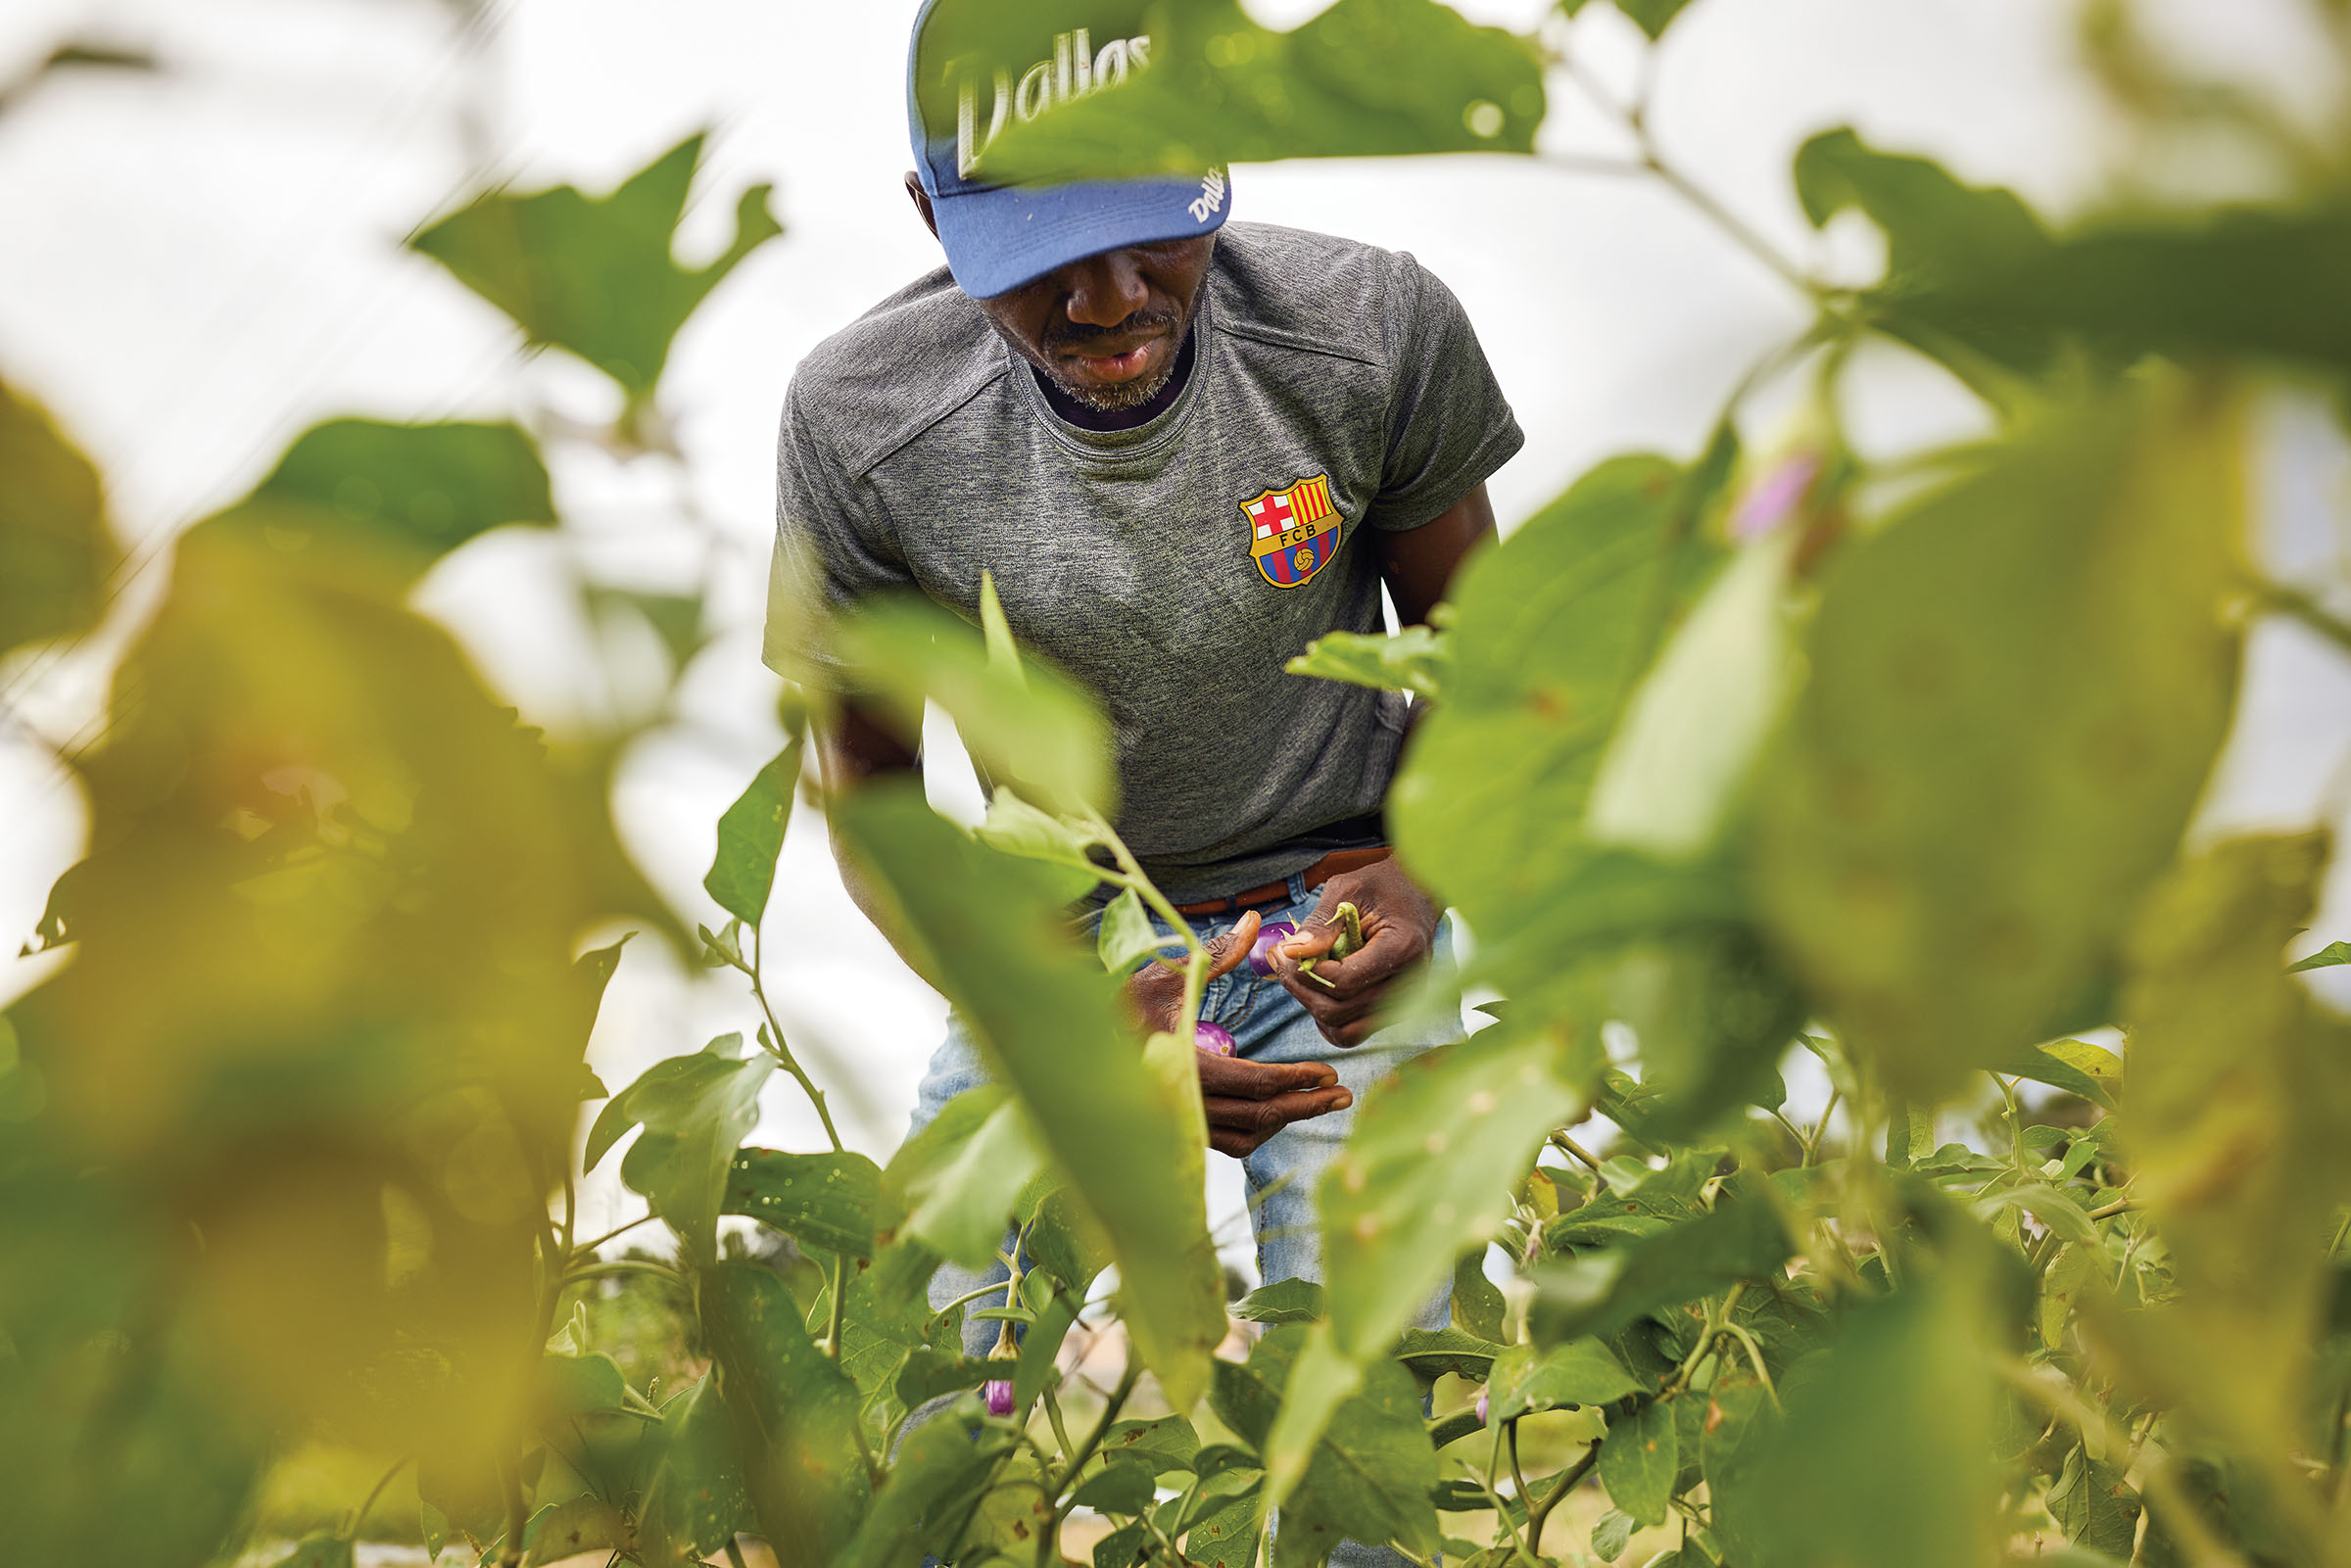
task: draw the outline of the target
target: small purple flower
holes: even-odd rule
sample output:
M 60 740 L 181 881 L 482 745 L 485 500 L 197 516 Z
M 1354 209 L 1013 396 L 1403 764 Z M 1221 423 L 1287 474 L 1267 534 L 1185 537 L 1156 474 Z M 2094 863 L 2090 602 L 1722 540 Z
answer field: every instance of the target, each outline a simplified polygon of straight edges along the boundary
M 1014 1408 L 1014 1391 L 1012 1382 L 1007 1380 L 988 1381 L 984 1386 L 984 1395 L 988 1414 L 995 1417 L 1010 1417 Z
M 1233 1036 L 1223 1027 L 1212 1022 L 1200 1022 L 1195 1028 L 1195 1044 L 1199 1050 L 1222 1057 L 1232 1057 L 1236 1051 L 1236 1043 Z
M 1263 924 L 1253 943 L 1247 963 L 1253 974 L 1262 976 L 1270 975 L 1273 969 L 1273 947 L 1297 934 L 1297 925 L 1286 920 Z
M 1474 1410 L 1478 1423 L 1482 1427 L 1488 1424 L 1490 1407 L 1490 1391 L 1482 1387 L 1475 1402 Z
M 1742 499 L 1728 529 L 1733 539 L 1744 544 L 1769 535 L 1803 502 L 1822 467 L 1818 453 L 1800 451 L 1787 456 L 1759 480 Z

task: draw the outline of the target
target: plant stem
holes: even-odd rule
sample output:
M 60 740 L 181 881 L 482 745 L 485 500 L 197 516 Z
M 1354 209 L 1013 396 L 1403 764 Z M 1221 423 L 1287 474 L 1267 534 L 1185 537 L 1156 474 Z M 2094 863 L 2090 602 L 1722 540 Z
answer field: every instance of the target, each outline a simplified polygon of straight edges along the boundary
M 1053 1388 L 1048 1384 L 1040 1392 L 1040 1400 L 1057 1442 L 1060 1453 L 1065 1456 L 1074 1451 Z
M 1565 1153 L 1583 1164 L 1597 1175 L 1601 1174 L 1601 1164 L 1597 1158 L 1586 1150 L 1563 1130 L 1552 1132 L 1549 1141 Z
M 835 1153 L 844 1152 L 844 1147 L 830 1115 L 826 1097 L 796 1061 L 787 1045 L 784 1031 L 772 1008 L 761 977 L 763 938 L 760 928 L 755 925 L 752 928 L 752 952 L 748 972 L 751 989 L 768 1025 L 765 1043 L 770 1054 L 793 1076 L 813 1105 Z
M 1661 1394 L 1675 1393 L 1687 1387 L 1690 1380 L 1722 1332 L 1731 1312 L 1743 1298 L 1749 1282 L 1739 1281 L 1731 1287 L 1719 1311 L 1709 1313 L 1697 1345 L 1660 1390 Z
M 2141 1206 L 2141 1200 L 2131 1197 L 2122 1197 L 2087 1212 L 2087 1217 L 2092 1220 L 2107 1218 L 2137 1210 Z
M 648 1275 L 678 1285 L 686 1284 L 686 1277 L 674 1268 L 647 1259 L 615 1259 L 597 1262 L 571 1270 L 560 1277 L 559 1285 L 562 1289 L 590 1279 L 634 1274 Z
M 1802 1156 L 1799 1168 L 1807 1168 L 1812 1165 L 1820 1143 L 1829 1125 L 1830 1119 L 1840 1101 L 1841 1090 L 1833 1084 L 1831 1093 L 1810 1135 L 1802 1142 Z
M 1096 1426 L 1072 1456 L 1069 1462 L 1049 1484 L 1048 1498 L 1057 1499 L 1096 1451 L 1138 1383 L 1142 1372 L 1141 1364 L 1130 1357 L 1116 1388 L 1111 1394 Z
M 528 1524 L 527 1507 L 517 1469 L 509 1460 L 500 1464 L 500 1477 L 506 1508 L 506 1529 L 499 1559 L 500 1568 L 518 1568 L 524 1553 L 523 1537 Z
M 597 1249 L 631 1230 L 653 1220 L 657 1215 L 648 1213 L 609 1231 L 588 1242 L 574 1246 L 571 1250 L 572 1259 L 577 1259 L 594 1254 Z
M 390 1483 L 409 1461 L 409 1456 L 404 1455 L 381 1475 L 352 1517 L 349 1529 L 345 1532 L 344 1540 L 356 1542 L 367 1515 Z
M 2292 618 L 2343 649 L 2351 651 L 2351 623 L 2333 614 L 2307 593 L 2264 578 L 2257 578 L 2253 584 L 2254 591 L 2265 606 Z
M 724 1549 L 731 1568 L 747 1568 L 735 1537 L 731 1536 L 724 1542 Z
M 1540 1502 L 1530 1505 L 1528 1521 L 1529 1544 L 1533 1553 L 1540 1557 L 1540 1544 L 1546 1521 L 1551 1513 L 1596 1465 L 1600 1452 L 1601 1444 L 1593 1443 L 1579 1459 L 1560 1475 L 1555 1487 Z
M 1097 816 L 1088 816 L 1085 826 L 1111 852 L 1124 877 L 1109 879 L 1133 890 L 1184 945 L 1187 955 L 1184 988 L 1178 1014 L 1176 1033 L 1179 1039 L 1189 1039 L 1198 1024 L 1199 1011 L 1211 962 L 1207 948 L 1185 919 L 1161 892 L 1109 824 Z

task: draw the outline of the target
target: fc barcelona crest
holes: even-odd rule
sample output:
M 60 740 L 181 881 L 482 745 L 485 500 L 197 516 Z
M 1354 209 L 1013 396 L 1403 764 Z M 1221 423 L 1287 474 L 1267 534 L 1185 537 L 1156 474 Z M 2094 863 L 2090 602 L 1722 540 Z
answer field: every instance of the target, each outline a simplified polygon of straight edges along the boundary
M 1327 474 L 1319 474 L 1282 490 L 1269 490 L 1239 504 L 1251 528 L 1251 555 L 1262 576 L 1274 587 L 1286 589 L 1304 585 L 1335 556 L 1341 540 L 1343 520 L 1332 501 Z

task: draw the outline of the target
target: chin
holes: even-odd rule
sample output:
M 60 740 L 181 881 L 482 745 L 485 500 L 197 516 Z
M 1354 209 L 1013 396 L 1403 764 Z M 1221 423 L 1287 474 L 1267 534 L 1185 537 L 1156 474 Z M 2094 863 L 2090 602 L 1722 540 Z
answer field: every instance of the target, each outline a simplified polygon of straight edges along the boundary
M 1079 404 L 1099 412 L 1126 412 L 1145 404 L 1165 389 L 1173 374 L 1178 356 L 1171 356 L 1165 363 L 1127 382 L 1080 384 L 1067 379 L 1057 370 L 1047 371 L 1057 389 Z

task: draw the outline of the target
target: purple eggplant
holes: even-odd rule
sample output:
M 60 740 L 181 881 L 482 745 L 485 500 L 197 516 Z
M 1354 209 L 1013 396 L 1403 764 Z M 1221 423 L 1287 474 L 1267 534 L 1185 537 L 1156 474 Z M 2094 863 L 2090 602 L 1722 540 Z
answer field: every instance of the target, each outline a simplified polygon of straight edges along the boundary
M 1247 964 L 1254 974 L 1261 976 L 1271 975 L 1273 969 L 1273 949 L 1281 942 L 1295 935 L 1298 929 L 1294 923 L 1285 920 L 1263 924 L 1252 945 Z
M 1236 1054 L 1236 1043 L 1233 1036 L 1223 1027 L 1213 1022 L 1201 1022 L 1195 1027 L 1195 1044 L 1199 1050 L 1222 1057 L 1230 1057 Z
M 1014 1411 L 1014 1386 L 1010 1380 L 992 1380 L 984 1385 L 984 1396 L 988 1415 L 996 1417 L 1009 1417 Z

